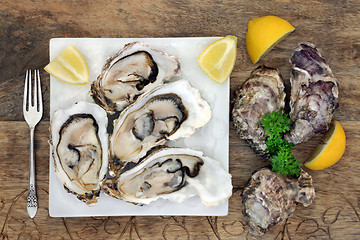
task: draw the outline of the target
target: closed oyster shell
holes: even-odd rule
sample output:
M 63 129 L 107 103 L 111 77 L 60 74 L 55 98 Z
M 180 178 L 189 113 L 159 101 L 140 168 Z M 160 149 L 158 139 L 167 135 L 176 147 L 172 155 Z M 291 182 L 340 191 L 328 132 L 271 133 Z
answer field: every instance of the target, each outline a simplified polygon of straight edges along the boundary
M 222 167 L 218 162 L 208 157 L 203 156 L 202 152 L 186 148 L 178 148 L 160 147 L 151 150 L 148 155 L 144 157 L 138 165 L 115 178 L 107 179 L 102 182 L 102 190 L 109 196 L 120 199 L 139 205 L 146 205 L 160 198 L 166 199 L 177 202 L 181 202 L 188 198 L 198 195 L 205 206 L 215 206 L 225 202 L 231 196 L 232 192 L 231 175 L 226 171 Z
M 96 80 L 91 86 L 91 93 L 94 101 L 102 107 L 109 113 L 113 113 L 117 111 L 121 111 L 135 100 L 141 94 L 150 90 L 168 80 L 172 77 L 180 74 L 180 63 L 179 59 L 164 52 L 153 49 L 147 44 L 142 42 L 133 42 L 127 44 L 114 56 L 108 59 L 101 73 Z
M 52 118 L 50 127 L 51 137 L 52 153 L 56 174 L 68 192 L 75 194 L 78 198 L 90 206 L 96 204 L 100 193 L 100 181 L 104 179 L 108 166 L 108 135 L 106 131 L 107 123 L 107 116 L 105 111 L 96 104 L 85 102 L 79 102 L 66 109 L 60 109 L 55 112 Z
M 232 112 L 233 122 L 235 128 L 240 138 L 248 141 L 250 145 L 254 150 L 254 151 L 263 156 L 268 154 L 265 141 L 266 140 L 265 131 L 260 123 L 262 116 L 270 112 L 277 111 L 284 108 L 285 102 L 284 84 L 282 78 L 278 69 L 268 67 L 261 65 L 252 72 L 250 77 L 240 86 L 236 89 L 234 99 L 234 104 Z
M 338 95 L 339 93 L 337 81 L 328 65 L 323 58 L 313 43 L 300 43 L 293 53 L 290 59 L 290 63 L 293 64 L 290 81 L 291 83 L 291 91 L 290 104 L 291 110 L 289 115 L 293 123 L 291 130 L 286 136 L 286 140 L 295 144 L 307 141 L 314 135 L 320 132 L 327 131 L 331 122 L 333 114 L 338 105 Z
M 311 204 L 315 197 L 315 190 L 312 184 L 312 178 L 309 174 L 302 170 L 299 178 L 287 178 L 266 168 L 262 168 L 253 174 L 244 189 L 241 195 L 242 199 L 242 209 L 245 221 L 249 226 L 249 232 L 253 237 L 257 237 L 261 236 L 268 231 L 271 226 L 281 223 L 292 215 L 295 210 L 297 203 L 301 203 L 306 207 Z

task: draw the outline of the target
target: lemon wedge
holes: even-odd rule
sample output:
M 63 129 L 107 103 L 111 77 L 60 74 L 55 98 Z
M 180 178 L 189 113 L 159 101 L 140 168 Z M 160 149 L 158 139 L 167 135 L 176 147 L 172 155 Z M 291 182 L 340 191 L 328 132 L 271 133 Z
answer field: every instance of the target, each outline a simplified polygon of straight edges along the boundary
M 303 165 L 312 170 L 320 170 L 331 166 L 335 164 L 343 155 L 345 150 L 346 144 L 346 140 L 345 133 L 342 127 L 338 121 L 335 120 L 331 123 L 330 128 L 324 136 L 323 143 L 317 146 L 312 155 Z
M 90 80 L 89 68 L 84 57 L 73 45 L 70 45 L 64 50 L 49 63 L 44 69 L 47 72 L 54 77 L 60 80 L 70 84 L 82 85 L 87 84 Z
M 219 84 L 223 84 L 229 77 L 234 67 L 236 59 L 237 39 L 235 36 L 229 35 L 225 37 L 215 41 L 209 45 L 202 51 L 197 60 L 198 65 L 206 75 Z
M 269 51 L 295 29 L 289 22 L 276 16 L 265 16 L 263 17 L 256 18 L 249 21 L 246 36 L 246 46 L 249 57 L 253 64 L 254 64 L 265 54 Z

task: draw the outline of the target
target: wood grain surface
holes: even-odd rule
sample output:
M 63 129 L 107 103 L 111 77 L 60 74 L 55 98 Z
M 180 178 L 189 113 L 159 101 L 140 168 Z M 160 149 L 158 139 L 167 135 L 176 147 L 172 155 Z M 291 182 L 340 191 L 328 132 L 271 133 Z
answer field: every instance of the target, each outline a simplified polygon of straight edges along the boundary
M 246 53 L 245 36 L 248 21 L 253 18 L 266 15 L 276 15 L 285 19 L 295 26 L 296 30 L 264 57 L 259 63 L 279 68 L 288 86 L 291 67 L 287 60 L 299 41 L 310 41 L 320 48 L 338 80 L 340 87 L 340 106 L 333 117 L 343 125 L 347 139 L 347 147 L 343 158 L 333 167 L 320 171 L 308 171 L 313 177 L 317 195 L 313 204 L 307 208 L 299 206 L 293 216 L 283 224 L 274 227 L 261 239 L 360 239 L 360 147 L 360 100 L 360 2 L 355 0 L 304 1 L 282 0 L 263 1 L 227 0 L 169 0 L 157 1 L 153 0 L 87 1 L 83 0 L 65 1 L 42 1 L 38 0 L 20 1 L 0 0 L 0 97 L 1 101 L 0 118 L 0 239 L 176 239 L 250 239 L 241 211 L 240 193 L 252 172 L 268 163 L 252 151 L 245 142 L 238 138 L 230 121 L 230 172 L 233 177 L 234 192 L 229 202 L 229 215 L 225 217 L 104 217 L 82 218 L 50 218 L 48 212 L 49 140 L 49 75 L 42 70 L 41 74 L 44 100 L 44 116 L 35 133 L 36 175 L 40 208 L 34 220 L 29 218 L 26 211 L 26 200 L 28 180 L 29 130 L 22 117 L 22 100 L 25 69 L 42 69 L 48 62 L 49 39 L 56 37 L 183 37 L 234 35 L 238 37 L 238 54 L 235 68 L 231 76 L 231 91 L 245 80 L 256 66 L 251 63 Z M 294 155 L 303 163 L 321 139 L 321 135 L 295 147 Z

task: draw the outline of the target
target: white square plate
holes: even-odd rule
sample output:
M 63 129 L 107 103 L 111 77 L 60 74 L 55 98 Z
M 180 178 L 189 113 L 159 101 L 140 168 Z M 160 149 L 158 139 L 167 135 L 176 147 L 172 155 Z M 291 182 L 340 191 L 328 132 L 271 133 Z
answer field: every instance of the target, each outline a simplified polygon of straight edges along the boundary
M 50 61 L 55 57 L 71 43 L 84 55 L 90 70 L 90 79 L 92 83 L 100 73 L 108 57 L 113 56 L 127 43 L 135 41 L 142 41 L 148 43 L 151 47 L 168 53 L 178 57 L 181 62 L 181 74 L 178 78 L 187 79 L 192 86 L 199 89 L 203 98 L 210 104 L 212 111 L 212 117 L 208 124 L 188 138 L 172 142 L 168 144 L 172 146 L 187 147 L 202 151 L 207 156 L 219 161 L 226 170 L 228 170 L 229 162 L 229 80 L 222 85 L 214 82 L 205 75 L 197 65 L 196 61 L 198 56 L 207 45 L 219 38 L 216 37 L 204 37 L 200 38 L 107 38 L 56 38 L 50 40 Z M 146 206 L 138 206 L 109 197 L 101 192 L 97 206 L 89 207 L 73 195 L 66 192 L 62 184 L 56 176 L 52 157 L 50 153 L 49 196 L 49 212 L 52 217 L 108 216 L 165 215 L 219 216 L 228 215 L 228 202 L 215 207 L 205 207 L 197 196 L 180 203 L 176 203 L 160 199 Z M 55 110 L 68 106 L 80 100 L 93 101 L 89 93 L 91 84 L 81 85 L 69 85 L 50 76 L 50 120 Z

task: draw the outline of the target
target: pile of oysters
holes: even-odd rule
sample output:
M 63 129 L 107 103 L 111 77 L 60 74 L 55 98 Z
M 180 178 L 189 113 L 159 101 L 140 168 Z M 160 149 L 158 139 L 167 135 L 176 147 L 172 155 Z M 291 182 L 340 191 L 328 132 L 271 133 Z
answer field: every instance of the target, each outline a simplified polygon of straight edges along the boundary
M 203 155 L 203 153 L 194 149 L 169 147 L 163 146 L 166 142 L 191 136 L 198 129 L 207 124 L 211 117 L 211 107 L 201 96 L 199 90 L 191 86 L 187 80 L 173 80 L 172 77 L 180 75 L 180 62 L 178 58 L 151 48 L 148 44 L 140 42 L 127 43 L 115 56 L 108 59 L 101 73 L 92 84 L 90 93 L 95 103 L 81 101 L 65 109 L 58 109 L 52 117 L 50 130 L 51 136 L 52 154 L 57 175 L 67 191 L 75 195 L 82 201 L 91 206 L 97 203 L 101 191 L 112 197 L 139 205 L 148 204 L 160 198 L 180 202 L 197 194 L 205 206 L 215 206 L 224 202 L 232 195 L 231 175 L 223 169 L 219 162 Z
M 287 141 L 296 144 L 308 141 L 314 135 L 328 130 L 335 110 L 338 106 L 338 100 L 339 90 L 337 80 L 319 50 L 314 44 L 307 42 L 301 42 L 293 52 L 289 61 L 292 66 L 290 81 L 291 85 L 290 100 L 286 102 L 284 81 L 278 69 L 260 66 L 252 72 L 250 77 L 235 90 L 234 105 L 232 111 L 234 126 L 240 138 L 246 140 L 258 155 L 269 157 L 269 153 L 267 149 L 265 130 L 261 124 L 262 116 L 270 112 L 279 111 L 286 111 L 286 105 L 290 108 L 289 115 L 292 123 L 290 131 L 284 136 Z M 251 236 L 256 237 L 262 236 L 272 226 L 282 222 L 292 215 L 298 203 L 306 207 L 310 205 L 315 197 L 315 192 L 312 177 L 302 169 L 298 178 L 281 175 L 266 168 L 261 168 L 253 174 L 241 194 L 244 219 L 249 226 L 249 232 Z

